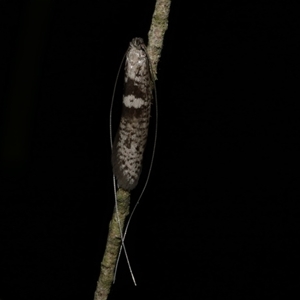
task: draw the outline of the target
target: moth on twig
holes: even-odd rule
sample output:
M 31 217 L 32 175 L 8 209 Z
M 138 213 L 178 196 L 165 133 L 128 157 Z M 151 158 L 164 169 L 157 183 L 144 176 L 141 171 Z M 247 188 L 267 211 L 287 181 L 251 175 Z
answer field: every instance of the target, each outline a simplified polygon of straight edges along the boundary
M 137 186 L 140 176 L 142 168 L 143 155 L 147 140 L 151 106 L 152 100 L 152 91 L 154 87 L 156 97 L 156 92 L 150 64 L 145 45 L 142 38 L 134 38 L 130 43 L 129 47 L 125 55 L 125 81 L 122 112 L 120 123 L 113 143 L 111 134 L 112 162 L 114 178 L 115 198 L 115 206 L 117 211 L 116 190 L 116 181 L 118 187 L 130 192 Z M 157 104 L 156 106 L 156 121 L 154 143 L 154 147 L 150 164 L 148 175 L 142 191 L 136 204 L 133 209 L 126 226 L 124 234 L 121 232 L 122 245 L 120 249 L 118 260 L 123 247 L 134 284 L 136 284 L 125 248 L 124 241 L 131 218 L 140 200 L 148 182 L 153 162 L 156 143 L 157 129 Z M 115 277 L 117 272 L 118 261 L 115 269 Z M 112 114 L 112 109 L 110 115 Z
M 141 173 L 143 156 L 148 134 L 152 96 L 152 88 L 153 86 L 148 58 L 146 52 L 146 47 L 141 38 L 134 38 L 131 42 L 128 50 L 126 54 L 125 71 L 125 86 L 123 100 L 123 106 L 121 119 L 118 131 L 114 140 L 112 152 L 112 158 L 113 172 L 116 178 L 118 186 L 125 190 L 130 191 L 136 187 Z

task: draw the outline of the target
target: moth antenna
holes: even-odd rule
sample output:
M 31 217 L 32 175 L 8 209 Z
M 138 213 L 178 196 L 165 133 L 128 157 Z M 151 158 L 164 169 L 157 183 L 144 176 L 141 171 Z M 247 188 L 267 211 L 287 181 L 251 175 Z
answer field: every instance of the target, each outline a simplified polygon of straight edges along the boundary
M 112 117 L 112 104 L 110 114 L 110 136 L 112 152 L 112 160 L 114 179 L 115 207 L 117 216 L 118 216 L 117 197 L 116 186 L 125 190 L 130 191 L 135 188 L 139 180 L 142 167 L 143 156 L 147 140 L 150 117 L 151 106 L 153 95 L 153 89 L 154 89 L 156 112 L 155 132 L 152 156 L 151 157 L 149 171 L 141 193 L 131 213 L 123 234 L 121 228 L 120 221 L 118 218 L 121 239 L 122 241 L 116 263 L 114 275 L 115 282 L 118 265 L 121 253 L 123 248 L 134 284 L 136 284 L 126 251 L 124 242 L 130 222 L 139 202 L 142 197 L 148 183 L 153 164 L 157 139 L 158 109 L 156 87 L 151 65 L 145 44 L 141 38 L 134 38 L 130 43 L 127 51 L 124 57 L 126 57 L 125 70 L 125 82 L 123 98 L 122 114 L 118 130 L 114 142 L 112 138 L 112 127 L 111 123 Z M 116 88 L 116 82 L 115 84 L 114 93 Z M 120 72 L 120 67 L 118 73 Z
M 153 86 L 154 94 L 155 110 L 155 114 L 156 118 L 155 123 L 154 136 L 153 149 L 148 173 L 144 186 L 134 207 L 130 215 L 123 234 L 123 239 L 125 240 L 126 235 L 134 213 L 144 193 L 149 181 L 153 165 L 154 160 L 157 141 L 158 118 L 158 108 L 157 91 L 155 81 L 153 74 L 152 67 L 146 48 L 147 47 L 142 47 L 148 59 L 150 72 L 151 77 Z M 122 246 L 121 245 L 119 252 L 116 265 L 114 276 L 114 281 L 115 281 L 120 257 L 121 255 L 122 250 Z M 131 274 L 134 282 L 135 282 L 133 274 Z M 124 248 L 125 257 L 127 255 Z
M 121 239 L 121 247 L 120 249 L 124 248 L 124 252 L 131 276 L 135 286 L 137 285 L 136 282 L 131 266 L 124 242 L 124 236 L 121 227 L 119 215 L 118 211 L 117 196 L 116 177 L 113 175 L 113 179 L 114 197 L 115 205 L 117 220 L 119 228 Z M 115 95 L 117 83 L 121 69 L 122 66 L 126 56 L 126 53 L 125 53 L 120 64 L 117 74 L 114 86 L 113 91 L 110 109 L 109 120 L 110 141 L 110 145 L 112 151 L 113 149 L 112 126 L 112 113 Z M 113 283 L 115 283 L 116 277 L 116 273 L 120 256 L 120 250 L 119 253 L 117 261 L 115 270 L 114 275 Z
M 126 52 L 123 56 L 122 60 L 119 67 L 116 78 L 113 90 L 112 98 L 111 102 L 109 118 L 109 124 L 110 138 L 110 142 L 111 152 L 113 148 L 112 125 L 112 113 L 114 101 L 116 89 L 117 83 L 121 69 L 122 66 L 126 56 Z
M 118 266 L 121 252 L 122 249 L 124 249 L 124 252 L 129 270 L 133 281 L 134 285 L 137 286 L 136 282 L 131 266 L 128 255 L 126 249 L 124 241 L 125 241 L 125 237 L 122 231 L 119 217 L 117 201 L 116 184 L 116 179 L 114 175 L 113 177 L 114 194 L 115 202 L 115 206 L 117 218 L 117 220 L 120 232 L 121 240 L 121 244 L 118 256 L 114 273 L 113 283 L 115 283 L 117 271 Z

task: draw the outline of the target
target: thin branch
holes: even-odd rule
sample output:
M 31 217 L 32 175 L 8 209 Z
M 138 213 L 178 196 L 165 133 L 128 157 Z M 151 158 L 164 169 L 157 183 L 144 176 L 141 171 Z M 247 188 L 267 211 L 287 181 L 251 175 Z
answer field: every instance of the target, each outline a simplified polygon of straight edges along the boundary
M 107 299 L 113 280 L 114 276 L 114 272 L 115 266 L 119 251 L 121 243 L 121 237 L 118 218 L 115 208 L 109 227 L 109 230 L 106 247 L 103 258 L 101 264 L 101 269 L 100 276 L 97 283 L 97 286 L 94 297 L 94 300 L 103 300 Z M 121 230 L 123 230 L 125 220 L 129 213 L 130 201 L 130 193 L 121 189 L 117 190 L 117 199 L 119 219 L 121 226 Z
M 121 243 L 121 238 L 120 225 L 122 232 L 124 227 L 126 217 L 129 213 L 130 205 L 130 193 L 124 190 L 120 189 L 117 192 L 117 201 L 119 217 L 119 221 L 115 208 L 110 224 L 106 247 L 101 266 L 100 276 L 97 283 L 97 287 L 94 296 L 94 300 L 106 300 L 110 291 L 114 276 L 114 272 Z M 157 73 L 157 66 L 161 53 L 165 31 L 167 30 L 168 24 L 168 19 L 171 1 L 172 0 L 157 0 L 150 29 L 148 35 L 148 45 L 147 50 L 150 62 L 151 62 L 151 67 L 154 78 L 157 79 L 156 75 Z
M 157 72 L 157 67 L 161 53 L 163 45 L 163 41 L 165 33 L 168 27 L 168 20 L 171 2 L 171 0 L 157 0 L 154 12 L 150 29 L 148 33 L 148 43 L 147 52 L 152 65 L 152 71 L 156 81 L 157 77 L 156 76 Z

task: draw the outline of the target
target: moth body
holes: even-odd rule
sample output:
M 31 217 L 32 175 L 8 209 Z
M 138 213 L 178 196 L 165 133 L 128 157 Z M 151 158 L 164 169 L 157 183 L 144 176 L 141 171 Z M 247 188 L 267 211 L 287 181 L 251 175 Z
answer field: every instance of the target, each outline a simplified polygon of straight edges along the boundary
M 152 97 L 152 82 L 148 58 L 145 50 L 146 48 L 142 38 L 134 38 L 131 42 L 126 54 L 125 69 L 125 82 L 123 100 L 122 115 L 118 130 L 114 140 L 112 152 L 112 158 L 113 172 L 117 180 L 118 186 L 123 189 L 129 191 L 135 188 L 139 179 L 142 167 L 143 154 L 145 149 L 148 134 L 148 130 L 150 118 L 150 112 Z

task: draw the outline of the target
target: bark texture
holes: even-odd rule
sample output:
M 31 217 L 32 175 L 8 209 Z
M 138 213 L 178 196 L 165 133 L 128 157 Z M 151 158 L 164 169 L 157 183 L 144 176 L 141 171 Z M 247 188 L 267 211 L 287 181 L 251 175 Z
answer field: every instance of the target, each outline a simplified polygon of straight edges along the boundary
M 94 297 L 94 300 L 102 300 L 107 299 L 113 281 L 116 262 L 121 244 L 121 237 L 117 215 L 116 209 L 114 209 L 113 215 L 109 226 L 109 230 L 106 247 L 103 258 L 101 264 L 101 269 Z M 130 203 L 130 193 L 121 189 L 120 188 L 117 192 L 118 213 L 122 231 L 123 229 L 125 220 L 129 213 Z

